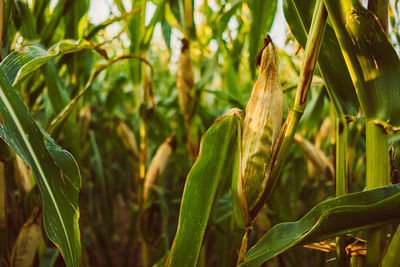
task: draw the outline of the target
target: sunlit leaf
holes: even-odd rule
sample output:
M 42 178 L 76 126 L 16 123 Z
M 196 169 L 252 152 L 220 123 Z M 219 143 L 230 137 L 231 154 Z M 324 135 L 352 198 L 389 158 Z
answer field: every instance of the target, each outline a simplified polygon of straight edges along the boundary
M 71 154 L 61 148 L 36 124 L 22 100 L 17 94 L 6 75 L 2 66 L 0 66 L 0 112 L 4 123 L 0 130 L 1 137 L 5 140 L 14 151 L 28 163 L 32 170 L 42 198 L 43 212 L 44 228 L 48 236 L 59 248 L 64 257 L 67 266 L 79 266 L 81 254 L 80 238 L 78 220 L 79 216 L 78 197 L 81 181 L 79 170 L 77 165 Z
M 296 245 L 306 244 L 323 240 L 351 232 L 386 224 L 400 219 L 400 215 L 392 210 L 400 209 L 400 185 L 393 185 L 372 190 L 350 194 L 332 199 L 319 204 L 315 207 L 297 222 L 288 222 L 277 224 L 267 232 L 261 240 L 247 252 L 244 262 L 239 266 L 258 266 L 279 254 Z
M 340 47 L 334 32 L 331 26 L 327 24 L 321 46 L 318 59 L 318 66 L 329 90 L 330 97 L 339 105 L 338 107 L 346 114 L 355 116 L 358 113 L 359 105 L 350 76 L 347 70 L 345 61 L 341 53 Z M 283 3 L 284 14 L 292 32 L 304 49 L 307 39 L 309 27 L 310 27 L 314 8 L 316 0 L 284 0 Z
M 216 200 L 215 197 L 219 182 L 224 179 L 229 179 L 226 174 L 231 173 L 232 161 L 235 155 L 236 145 L 237 124 L 238 118 L 234 115 L 229 115 L 218 119 L 203 136 L 199 155 L 187 178 L 182 200 L 177 231 L 167 262 L 167 266 L 195 266 L 199 255 L 202 242 L 213 204 Z

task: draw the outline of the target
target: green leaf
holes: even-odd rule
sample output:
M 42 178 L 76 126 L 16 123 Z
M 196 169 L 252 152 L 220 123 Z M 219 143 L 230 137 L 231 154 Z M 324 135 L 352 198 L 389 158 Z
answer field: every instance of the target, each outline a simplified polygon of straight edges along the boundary
M 275 0 L 264 1 L 256 0 L 247 0 L 249 5 L 252 17 L 250 30 L 249 37 L 249 63 L 251 71 L 252 77 L 255 78 L 255 68 L 256 66 L 254 62 L 256 56 L 258 52 L 263 46 L 263 39 L 265 35 L 270 29 L 274 20 L 275 14 L 277 7 L 277 1 Z
M 90 29 L 84 38 L 85 39 L 89 40 L 93 38 L 100 30 L 104 29 L 108 26 L 116 22 L 129 19 L 132 15 L 137 13 L 140 12 L 140 9 L 135 9 L 129 12 L 126 12 L 119 16 L 113 17 L 112 17 L 97 25 Z
M 400 226 L 398 226 L 396 231 L 394 234 L 390 243 L 382 260 L 381 266 L 400 266 L 400 252 L 399 254 L 400 248 Z
M 12 84 L 14 86 L 18 86 L 19 83 L 30 74 L 55 57 L 66 54 L 73 53 L 87 49 L 94 49 L 92 45 L 86 40 L 80 40 L 76 41 L 72 40 L 63 40 L 54 45 L 48 51 L 38 46 L 32 46 L 22 47 L 19 51 L 15 51 L 6 57 L 0 64 L 8 79 Z
M 165 11 L 163 15 L 163 16 L 160 22 L 161 24 L 162 33 L 165 43 L 170 50 L 171 48 L 171 42 L 172 28 L 171 26 L 166 19 Z
M 237 144 L 237 132 L 238 118 L 234 115 L 229 115 L 221 118 L 216 121 L 203 136 L 199 155 L 196 161 L 188 175 L 182 199 L 177 232 L 169 256 L 167 266 L 196 266 L 201 246 L 212 208 L 216 202 L 215 196 L 221 179 L 230 179 L 227 174 L 232 173 L 232 162 L 235 156 L 235 152 Z
M 238 1 L 238 3 L 234 4 L 229 10 L 225 11 L 225 6 L 221 7 L 220 11 L 218 12 L 218 16 L 216 16 L 215 22 L 216 26 L 215 26 L 217 31 L 216 36 L 218 38 L 222 41 L 222 35 L 228 25 L 229 22 L 232 17 L 236 14 L 237 10 L 241 8 L 242 6 L 243 1 L 241 0 L 242 1 Z
M 55 243 L 63 255 L 67 266 L 79 266 L 81 255 L 81 250 L 78 220 L 79 219 L 78 196 L 81 185 L 81 179 L 78 167 L 74 159 L 70 153 L 60 147 L 36 124 L 22 100 L 17 94 L 6 75 L 2 65 L 0 65 L 0 112 L 4 123 L 0 130 L 0 135 L 16 153 L 20 156 L 28 163 L 31 168 L 40 191 L 42 199 L 44 228 L 51 241 Z
M 138 54 L 136 55 L 142 54 L 141 47 L 140 45 L 144 35 L 144 25 L 142 25 L 143 20 L 144 22 L 145 10 L 142 9 L 146 4 L 144 0 L 138 0 L 132 2 L 132 10 L 139 8 L 141 9 L 141 12 L 135 14 L 129 19 L 127 24 L 131 42 L 130 49 L 130 54 Z M 141 62 L 131 61 L 133 62 L 129 62 L 130 68 L 130 74 L 135 85 L 139 84 L 141 81 L 142 73 Z
M 33 14 L 29 8 L 28 4 L 23 2 L 23 1 L 19 0 L 15 1 L 15 9 L 16 13 L 14 17 L 14 22 L 17 28 L 20 32 L 23 37 L 30 40 L 37 38 L 36 24 L 34 18 Z
M 371 190 L 351 194 L 331 199 L 319 204 L 315 207 L 297 222 L 287 222 L 276 225 L 268 231 L 260 241 L 247 252 L 244 262 L 238 266 L 257 266 L 292 247 L 296 245 L 302 245 L 323 240 L 347 233 L 356 231 L 389 223 L 400 218 L 399 213 L 393 211 L 400 209 L 400 185 L 398 184 Z
M 326 25 L 325 31 L 321 46 L 317 63 L 326 84 L 331 99 L 335 105 L 337 112 L 341 110 L 344 114 L 356 116 L 359 110 L 359 105 L 352 81 L 346 67 L 346 63 L 340 50 L 339 44 L 332 28 L 330 25 Z M 283 3 L 284 14 L 287 21 L 292 32 L 300 44 L 305 47 L 316 0 L 284 0 Z
M 374 120 L 385 126 L 389 126 L 400 127 L 400 118 L 399 114 L 400 100 L 400 62 L 399 58 L 374 14 L 364 8 L 359 1 L 353 1 L 343 0 L 339 1 L 333 0 L 325 0 L 326 7 L 345 59 L 346 64 L 355 87 L 360 104 L 364 112 L 365 116 L 368 120 Z
M 56 66 L 52 60 L 46 64 L 42 68 L 44 76 L 44 79 L 47 85 L 47 89 L 48 95 L 53 111 L 53 115 L 58 115 L 63 109 L 63 108 L 69 104 L 69 98 L 66 90 L 59 76 Z M 66 141 L 67 141 L 67 148 L 76 156 L 78 156 L 80 151 L 79 140 L 78 128 L 76 122 L 72 116 L 67 120 L 67 124 L 64 129 Z M 56 135 L 51 135 L 55 138 L 56 138 Z
M 57 28 L 62 17 L 66 12 L 69 7 L 70 9 L 70 5 L 68 5 L 68 0 L 59 0 L 53 11 L 49 22 L 45 24 L 45 26 L 41 29 L 40 34 L 43 43 L 47 45 L 48 44 L 49 44 Z
M 164 13 L 165 8 L 166 0 L 163 0 L 157 7 L 155 12 L 150 23 L 146 27 L 143 38 L 140 45 L 143 50 L 149 49 L 148 48 L 148 47 L 153 36 L 154 29 L 157 23 L 159 23 L 162 19 L 165 12 Z
M 241 104 L 239 105 L 241 106 L 245 106 L 246 102 L 243 97 L 241 90 L 239 86 L 239 79 L 235 69 L 234 68 L 233 62 L 231 59 L 229 51 L 224 42 L 223 46 L 224 64 L 225 73 L 224 71 L 224 78 L 226 85 L 228 94 L 232 96 L 233 96 L 234 100 Z

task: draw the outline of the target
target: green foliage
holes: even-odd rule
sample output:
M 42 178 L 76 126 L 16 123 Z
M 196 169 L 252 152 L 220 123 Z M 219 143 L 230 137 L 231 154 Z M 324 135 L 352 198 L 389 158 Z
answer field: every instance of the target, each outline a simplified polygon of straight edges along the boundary
M 338 263 L 363 262 L 364 257 L 352 251 L 356 239 L 361 252 L 373 256 L 376 264 L 395 265 L 398 261 L 399 209 L 399 133 L 399 35 L 396 30 L 400 24 L 398 1 L 389 6 L 389 14 L 371 9 L 373 0 L 369 11 L 356 0 L 281 0 L 287 27 L 281 23 L 279 1 L 237 0 L 222 1 L 168 0 L 105 1 L 108 13 L 100 13 L 103 1 L 0 0 L 0 135 L 3 141 L 0 145 L 0 265 L 9 267 L 23 249 L 23 229 L 33 220 L 38 224 L 43 219 L 44 233 L 35 232 L 35 247 L 23 255 L 25 262 L 33 262 L 33 266 L 58 266 L 64 261 L 67 266 L 175 266 L 250 266 L 262 264 L 269 266 L 332 266 L 330 259 L 337 257 Z M 238 108 L 244 113 L 258 71 L 254 62 L 268 31 L 277 47 L 280 79 L 284 94 L 283 125 L 269 162 L 272 173 L 265 181 L 266 190 L 254 210 L 246 211 L 241 182 L 242 115 Z M 176 71 L 184 37 L 190 42 L 190 58 L 193 69 L 193 115 L 189 126 L 179 104 Z M 330 243 L 338 234 L 343 242 L 338 244 L 339 256 L 334 246 L 323 252 L 301 247 L 312 243 L 311 248 Z M 168 156 L 162 157 L 159 151 L 169 136 L 174 136 Z M 386 16 L 392 26 L 388 36 L 379 24 Z M 374 226 L 381 226 L 375 241 L 367 232 Z M 394 185 L 372 189 L 390 182 Z M 383 243 L 379 246 L 380 230 Z M 201 142 L 200 153 L 195 156 Z
M 217 201 L 216 196 L 218 186 L 224 185 L 224 180 L 232 176 L 232 165 L 237 150 L 236 143 L 238 123 L 238 118 L 234 115 L 228 115 L 217 120 L 209 129 L 202 138 L 199 155 L 188 176 L 182 198 L 178 228 L 169 257 L 167 261 L 167 266 L 194 266 L 196 265 L 205 230 L 208 222 L 213 204 Z
M 319 204 L 310 211 L 297 222 L 282 223 L 274 226 L 258 243 L 247 252 L 244 262 L 239 266 L 257 266 L 295 245 L 307 244 L 328 239 L 340 235 L 393 222 L 393 220 L 398 220 L 398 216 L 391 211 L 400 204 L 400 186 L 394 185 L 368 191 L 355 193 L 329 200 Z M 369 216 L 372 214 L 376 216 Z
M 65 258 L 66 264 L 70 266 L 79 266 L 81 255 L 81 250 L 78 220 L 79 216 L 78 199 L 78 195 L 81 184 L 81 180 L 78 167 L 74 159 L 70 153 L 62 149 L 41 129 L 37 125 L 29 114 L 27 108 L 15 91 L 2 68 L 0 68 L 0 83 L 1 91 L 0 96 L 1 100 L 0 111 L 4 124 L 0 131 L 1 136 L 15 152 L 25 160 L 31 167 L 40 190 L 42 198 L 44 225 L 45 230 L 50 239 L 59 247 Z

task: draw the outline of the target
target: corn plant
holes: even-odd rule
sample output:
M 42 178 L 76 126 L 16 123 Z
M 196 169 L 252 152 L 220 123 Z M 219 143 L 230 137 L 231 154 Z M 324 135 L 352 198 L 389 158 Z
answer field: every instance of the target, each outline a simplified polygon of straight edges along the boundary
M 199 1 L 195 0 L 107 1 L 109 15 L 99 23 L 93 21 L 99 14 L 102 1 L 0 0 L 0 266 L 339 266 L 396 266 L 400 264 L 399 249 L 400 192 L 398 168 L 400 87 L 399 33 L 399 1 L 375 0 L 275 0 L 261 1 L 253 0 Z M 275 28 L 282 20 L 277 9 L 282 6 L 285 22 L 277 36 Z M 287 23 L 287 34 L 282 33 Z

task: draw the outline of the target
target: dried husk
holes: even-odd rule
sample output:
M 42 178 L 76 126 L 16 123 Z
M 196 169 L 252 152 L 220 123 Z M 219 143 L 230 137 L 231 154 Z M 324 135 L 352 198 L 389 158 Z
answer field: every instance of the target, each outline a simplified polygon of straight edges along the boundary
M 177 77 L 177 83 L 179 103 L 181 109 L 184 117 L 187 123 L 190 123 L 193 115 L 195 97 L 194 78 L 192 63 L 190 55 L 189 41 L 183 38 L 182 43 L 182 47 L 178 62 Z
M 294 140 L 302 149 L 307 157 L 313 164 L 313 165 L 320 174 L 323 175 L 330 180 L 333 180 L 335 176 L 335 173 L 333 165 L 331 161 L 325 156 L 324 152 L 298 134 L 295 134 L 294 139 Z
M 25 195 L 29 193 L 33 187 L 35 183 L 35 182 L 32 176 L 32 172 L 31 169 L 27 163 L 21 158 L 16 154 L 15 155 L 15 159 L 14 164 L 15 172 L 17 179 L 16 181 L 19 188 L 22 194 Z
M 243 188 L 247 198 L 248 206 L 250 209 L 255 205 L 262 195 L 266 186 L 271 170 L 271 166 L 270 161 L 274 144 L 281 127 L 283 114 L 283 91 L 280 83 L 279 72 L 279 59 L 275 47 L 269 38 L 266 38 L 264 48 L 260 53 L 256 61 L 261 66 L 258 79 L 255 84 L 249 101 L 246 107 L 246 114 L 243 125 L 241 169 L 242 175 Z
M 119 121 L 118 126 L 122 136 L 124 137 L 124 140 L 130 148 L 134 156 L 138 159 L 140 158 L 140 152 L 137 143 L 136 138 L 133 132 L 129 127 L 129 126 L 122 121 Z
M 155 185 L 158 178 L 164 171 L 166 167 L 170 157 L 176 145 L 176 135 L 172 134 L 159 148 L 156 153 L 151 162 L 144 181 L 143 198 L 145 202 L 148 199 L 150 191 L 151 186 Z
M 21 267 L 32 266 L 35 258 L 36 252 L 38 248 L 39 243 L 42 239 L 42 221 L 41 210 L 36 207 L 33 210 L 31 215 L 22 227 L 15 242 L 12 253 L 11 260 L 11 266 L 17 267 Z

